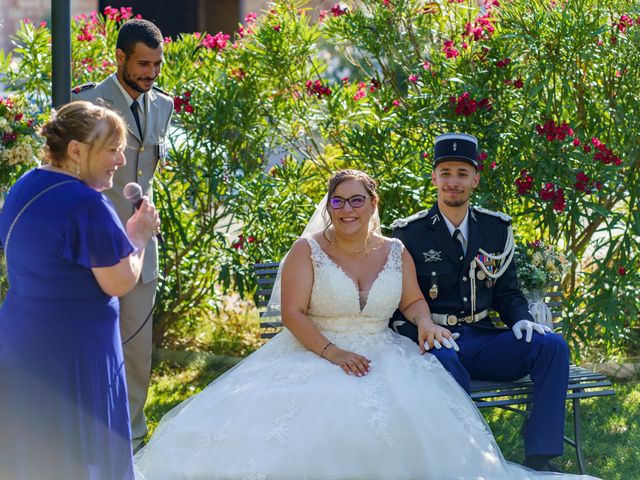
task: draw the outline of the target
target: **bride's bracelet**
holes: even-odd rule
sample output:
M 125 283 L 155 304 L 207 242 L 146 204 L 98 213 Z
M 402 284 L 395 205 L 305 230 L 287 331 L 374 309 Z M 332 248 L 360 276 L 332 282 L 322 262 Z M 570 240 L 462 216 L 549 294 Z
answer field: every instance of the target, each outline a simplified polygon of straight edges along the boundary
M 328 342 L 324 347 L 321 352 L 320 356 L 322 357 L 320 358 L 325 358 L 324 356 L 326 351 L 329 347 L 335 345 L 331 342 Z

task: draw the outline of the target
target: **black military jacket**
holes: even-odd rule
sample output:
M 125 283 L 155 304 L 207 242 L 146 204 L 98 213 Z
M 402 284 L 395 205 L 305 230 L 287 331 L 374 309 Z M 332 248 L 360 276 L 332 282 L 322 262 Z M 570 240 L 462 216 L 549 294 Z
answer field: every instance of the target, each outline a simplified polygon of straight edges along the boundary
M 507 217 L 483 213 L 475 209 L 470 209 L 468 225 L 467 253 L 463 260 L 460 260 L 458 248 L 447 227 L 436 203 L 430 210 L 421 212 L 403 221 L 394 222 L 393 236 L 401 240 L 414 259 L 419 285 L 433 313 L 467 316 L 471 314 L 471 288 L 468 276 L 471 261 L 477 255 L 479 247 L 489 254 L 502 254 L 507 239 L 509 222 Z M 521 319 L 533 320 L 528 311 L 528 305 L 517 283 L 515 260 L 513 260 L 504 274 L 493 283 L 476 277 L 476 303 L 475 314 L 487 309 L 492 309 L 498 312 L 502 321 L 509 327 Z M 494 328 L 492 322 L 487 318 L 471 325 L 482 328 Z M 435 283 L 437 294 L 436 298 L 431 298 L 429 294 Z M 404 319 L 398 310 L 392 320 Z M 484 259 L 485 265 L 492 262 Z

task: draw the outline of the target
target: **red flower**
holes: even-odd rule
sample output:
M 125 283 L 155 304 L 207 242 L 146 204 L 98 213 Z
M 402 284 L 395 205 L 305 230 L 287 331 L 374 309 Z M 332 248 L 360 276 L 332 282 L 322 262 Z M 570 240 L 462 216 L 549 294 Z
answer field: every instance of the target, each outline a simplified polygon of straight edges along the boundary
M 628 28 L 633 26 L 634 22 L 632 18 L 631 18 L 627 15 L 622 15 L 617 23 L 612 24 L 619 32 L 624 33 L 625 33 Z
M 574 132 L 570 126 L 565 122 L 561 124 L 557 125 L 554 120 L 548 120 L 543 126 L 539 125 L 540 124 L 536 125 L 536 131 L 539 136 L 545 136 L 548 141 L 560 140 L 561 141 L 565 140 L 565 138 L 574 136 Z
M 332 92 L 330 88 L 323 86 L 320 80 L 316 80 L 315 82 L 308 80 L 305 84 L 307 90 L 307 94 L 311 96 L 315 95 L 319 98 L 322 98 L 322 96 L 330 96 Z
M 274 27 L 273 25 L 273 30 L 277 32 L 280 32 L 281 30 L 281 25 L 275 25 Z
M 488 38 L 495 32 L 495 28 L 491 22 L 489 11 L 483 15 L 476 17 L 473 25 L 468 21 L 465 26 L 465 30 L 462 34 L 463 37 L 469 36 L 470 38 L 472 35 L 474 40 L 477 41 L 483 38 Z
M 513 84 L 515 88 L 519 89 L 524 87 L 523 80 L 520 78 L 519 78 L 515 80 Z
M 534 179 L 532 175 L 525 169 L 521 170 L 520 175 L 515 181 L 516 187 L 517 187 L 517 191 L 519 195 L 524 195 L 530 193 L 533 187 L 533 183 Z
M 547 202 L 553 202 L 552 208 L 556 211 L 563 211 L 566 207 L 566 203 L 564 195 L 564 189 L 558 187 L 552 182 L 547 182 L 542 189 L 538 191 L 541 200 Z
M 580 172 L 576 173 L 576 181 L 575 186 L 576 190 L 584 192 L 586 191 L 589 183 L 589 177 L 583 172 Z
M 183 101 L 181 97 L 177 96 L 175 97 L 174 98 L 174 109 L 176 113 L 180 113 L 180 112 L 182 108 Z
M 540 197 L 542 201 L 551 201 L 555 199 L 555 184 L 551 182 L 547 182 L 545 185 L 539 192 Z
M 471 98 L 469 92 L 463 92 L 458 98 L 451 96 L 449 100 L 452 105 L 455 105 L 455 113 L 459 115 L 469 116 L 476 112 L 479 109 L 489 111 L 493 108 L 489 99 L 484 98 L 479 101 Z
M 505 58 L 496 62 L 496 66 L 499 68 L 505 68 L 511 61 L 509 57 Z
M 556 196 L 554 200 L 553 206 L 553 210 L 561 212 L 564 211 L 566 207 L 566 203 L 564 195 L 564 191 L 561 187 L 556 190 Z
M 455 58 L 459 55 L 459 51 L 454 47 L 454 44 L 452 40 L 446 40 L 444 42 L 442 51 L 446 54 L 446 58 Z
M 343 7 L 340 3 L 336 3 L 331 9 L 331 12 L 335 18 L 348 13 L 348 7 L 344 6 Z
M 245 240 L 243 235 L 239 235 L 238 240 L 232 244 L 232 248 L 236 249 L 237 250 L 242 250 L 244 247 L 244 242 Z
M 622 276 L 626 275 L 626 269 L 623 267 L 619 267 L 617 271 L 618 273 L 618 275 Z

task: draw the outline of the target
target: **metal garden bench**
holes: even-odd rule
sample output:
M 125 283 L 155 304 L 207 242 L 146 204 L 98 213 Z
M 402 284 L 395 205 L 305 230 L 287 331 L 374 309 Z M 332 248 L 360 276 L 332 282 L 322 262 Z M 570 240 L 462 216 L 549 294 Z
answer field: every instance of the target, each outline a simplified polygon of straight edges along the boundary
M 612 385 L 606 376 L 575 365 L 571 365 L 567 393 L 567 400 L 572 402 L 573 410 L 573 425 L 574 435 L 573 439 L 565 436 L 565 442 L 575 449 L 579 469 L 582 474 L 587 474 L 582 449 L 581 414 L 580 403 L 581 399 L 615 395 Z M 479 408 L 495 407 L 504 409 L 527 416 L 532 402 L 532 380 L 527 376 L 512 382 L 488 381 L 472 380 L 470 396 Z M 254 267 L 257 283 L 255 298 L 257 307 L 261 310 L 260 317 L 261 337 L 267 339 L 278 333 L 282 327 L 279 311 L 265 311 L 271 294 L 279 263 L 270 261 L 269 263 L 256 263 Z M 547 303 L 554 317 L 554 327 L 561 328 L 562 308 L 561 291 L 554 291 L 546 293 Z

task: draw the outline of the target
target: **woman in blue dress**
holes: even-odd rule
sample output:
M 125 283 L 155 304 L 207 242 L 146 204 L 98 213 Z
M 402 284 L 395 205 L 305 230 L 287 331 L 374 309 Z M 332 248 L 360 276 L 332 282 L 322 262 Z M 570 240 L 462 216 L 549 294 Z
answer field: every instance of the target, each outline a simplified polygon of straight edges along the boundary
M 109 201 L 101 192 L 112 187 L 113 173 L 125 163 L 126 125 L 116 113 L 88 102 L 72 102 L 54 113 L 41 132 L 46 140 L 46 164 L 29 172 L 17 181 L 10 191 L 0 214 L 0 239 L 7 261 L 9 290 L 0 309 L 0 480 L 45 479 L 55 480 L 106 479 L 120 480 L 133 478 L 129 420 L 121 341 L 118 323 L 118 298 L 135 285 L 140 274 L 145 245 L 160 226 L 156 209 L 144 198 L 140 207 L 123 228 Z

